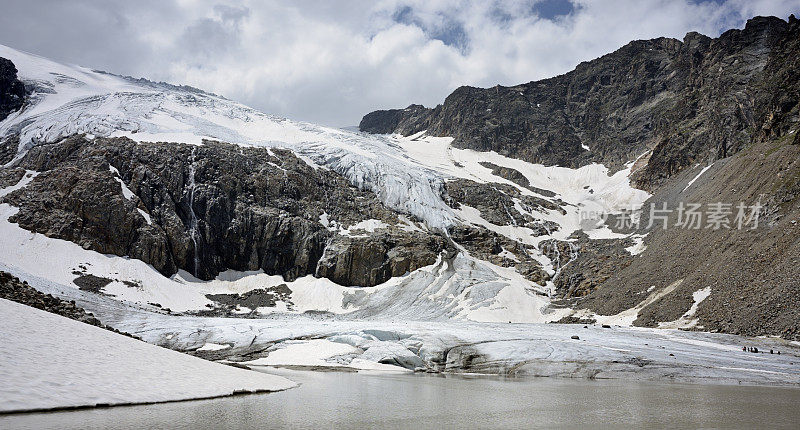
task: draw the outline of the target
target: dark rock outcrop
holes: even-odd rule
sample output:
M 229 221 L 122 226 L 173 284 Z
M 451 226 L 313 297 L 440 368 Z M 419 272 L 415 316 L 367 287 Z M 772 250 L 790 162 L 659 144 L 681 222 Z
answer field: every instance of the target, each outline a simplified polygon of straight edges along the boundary
M 544 212 L 548 210 L 564 212 L 564 209 L 557 204 L 544 199 L 529 195 L 524 195 L 511 185 L 496 183 L 480 183 L 465 179 L 457 179 L 446 182 L 445 187 L 445 201 L 452 207 L 458 209 L 462 204 L 477 209 L 481 214 L 482 218 L 496 225 L 516 225 L 529 227 L 533 229 L 541 228 L 541 222 L 528 214 L 524 214 L 515 208 L 517 203 L 528 212 Z M 540 235 L 546 234 L 547 230 L 542 230 Z
M 493 183 L 480 183 L 465 179 L 454 179 L 445 183 L 444 198 L 447 204 L 455 209 L 465 209 L 464 206 L 477 210 L 481 218 L 493 225 L 523 227 L 528 229 L 531 237 L 545 236 L 557 230 L 559 225 L 551 221 L 543 221 L 536 218 L 529 213 L 553 211 L 565 211 L 558 204 L 541 198 L 521 193 L 516 187 L 507 184 Z M 484 227 L 473 225 L 457 225 L 450 228 L 448 232 L 452 239 L 476 257 L 504 267 L 515 267 L 518 272 L 533 282 L 543 284 L 551 278 L 541 267 L 540 263 L 530 256 L 540 251 L 550 254 L 549 249 L 553 250 L 552 255 L 548 255 L 557 265 L 561 264 L 559 251 L 568 246 L 565 242 L 555 241 L 542 241 L 540 250 L 492 231 Z M 526 186 L 543 195 L 555 195 L 529 186 L 526 178 L 513 169 L 495 168 L 510 178 L 516 178 L 520 186 Z M 567 248 L 563 255 L 566 259 L 571 254 Z M 516 176 L 513 172 L 519 174 L 522 179 Z
M 586 296 L 598 288 L 616 273 L 631 265 L 634 261 L 634 257 L 624 248 L 633 244 L 630 239 L 615 239 L 589 240 L 585 233 L 579 232 L 574 235 L 579 239 L 575 242 L 576 250 L 576 258 L 563 267 L 561 274 L 554 282 L 556 288 L 555 297 L 562 299 L 569 299 Z
M 203 279 L 210 279 L 223 270 L 259 270 L 291 280 L 309 274 L 335 276 L 329 269 L 330 256 L 318 271 L 317 266 L 330 243 L 337 243 L 339 234 L 321 223 L 323 213 L 332 225 L 349 226 L 366 219 L 383 220 L 391 225 L 399 222 L 395 214 L 384 207 L 373 194 L 353 187 L 344 178 L 328 170 L 312 168 L 287 150 L 242 147 L 211 141 L 196 147 L 175 143 L 138 144 L 125 138 L 88 140 L 77 135 L 57 143 L 36 146 L 18 163 L 18 167 L 41 172 L 27 187 L 5 196 L 3 200 L 21 209 L 11 219 L 23 228 L 70 241 L 99 252 L 141 259 L 167 276 L 183 269 Z M 370 235 L 356 239 L 353 248 L 367 247 L 353 256 L 361 260 L 357 265 L 337 266 L 335 281 L 348 285 L 370 286 L 385 281 L 390 276 L 433 263 L 445 244 L 444 239 L 420 238 L 428 235 L 396 229 L 393 240 L 376 239 Z M 378 257 L 371 255 L 373 243 L 381 243 Z M 426 242 L 425 252 L 419 254 L 417 242 Z
M 441 251 L 448 246 L 446 242 L 441 236 L 418 232 L 408 232 L 395 228 L 376 231 L 369 235 L 359 235 L 355 229 L 352 236 L 336 235 L 331 238 L 317 267 L 316 276 L 330 279 L 336 283 L 358 286 L 369 286 L 378 284 L 392 277 L 402 276 L 409 272 L 434 262 Z
M 16 111 L 21 108 L 24 102 L 25 94 L 25 88 L 23 83 L 17 79 L 17 70 L 15 66 L 10 60 L 0 57 L 0 121 L 4 120 L 9 114 Z
M 542 164 L 575 167 L 598 161 L 615 170 L 643 153 L 652 153 L 637 178 L 639 187 L 650 189 L 694 163 L 725 157 L 736 153 L 758 136 L 786 134 L 798 115 L 798 69 L 800 26 L 794 16 L 787 22 L 775 17 L 757 17 L 748 21 L 744 30 L 730 30 L 715 39 L 695 33 L 688 33 L 683 41 L 665 38 L 632 42 L 612 53 L 579 65 L 572 71 L 560 76 L 510 87 L 497 86 L 490 88 L 459 87 L 442 104 L 430 110 L 414 105 L 412 109 L 376 112 L 363 117 L 361 131 L 409 134 L 424 130 L 435 136 L 452 136 L 457 147 L 489 151 Z
M 92 292 L 97 293 L 101 293 L 104 287 L 105 287 L 114 280 L 107 278 L 89 274 L 82 274 L 73 280 L 73 283 L 78 286 L 80 290 Z
M 531 281 L 543 285 L 551 278 L 542 268 L 540 263 L 532 258 L 534 247 L 530 245 L 526 245 L 498 234 L 483 227 L 468 225 L 456 225 L 450 229 L 449 233 L 452 239 L 467 250 L 472 256 L 492 263 L 502 267 L 513 267 L 521 274 Z
M 484 167 L 491 169 L 494 175 L 503 178 L 545 197 L 553 197 L 557 194 L 552 191 L 531 186 L 528 178 L 519 171 L 515 169 L 503 166 L 500 166 L 490 162 L 483 161 L 483 162 L 478 163 Z
M 278 300 L 287 303 L 287 308 L 292 309 L 292 304 L 290 298 L 292 292 L 285 283 L 277 286 L 266 288 L 256 289 L 240 294 L 207 294 L 206 298 L 220 304 L 225 311 L 233 311 L 238 310 L 241 305 L 253 311 L 260 307 L 275 307 Z
M 404 109 L 400 109 L 380 110 L 372 112 L 364 116 L 359 125 L 359 130 L 362 131 L 377 134 L 400 133 L 404 135 L 410 135 L 426 129 L 427 125 L 426 119 L 431 110 L 421 105 L 411 105 Z
M 24 177 L 26 173 L 25 169 L 19 168 L 9 168 L 5 169 L 0 169 L 0 188 L 4 188 L 15 185 L 21 181 Z

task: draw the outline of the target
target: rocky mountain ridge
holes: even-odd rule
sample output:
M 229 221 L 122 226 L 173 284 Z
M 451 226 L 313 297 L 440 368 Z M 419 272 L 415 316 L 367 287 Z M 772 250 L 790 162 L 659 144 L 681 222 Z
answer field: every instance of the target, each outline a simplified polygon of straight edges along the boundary
M 489 88 L 459 87 L 434 109 L 414 104 L 405 109 L 376 111 L 365 115 L 359 126 L 360 131 L 409 135 L 425 130 L 429 135 L 454 137 L 453 146 L 481 151 L 491 151 L 535 163 L 575 167 L 597 162 L 615 169 L 643 154 L 645 166 L 636 177 L 636 184 L 649 191 L 688 166 L 729 156 L 741 150 L 752 141 L 767 136 L 775 138 L 797 130 L 800 90 L 797 77 L 799 52 L 800 24 L 793 14 L 787 21 L 774 17 L 758 17 L 748 20 L 745 28 L 728 30 L 715 39 L 693 32 L 682 40 L 664 38 L 634 41 L 614 52 L 578 65 L 574 70 L 563 75 L 510 87 L 497 86 Z
M 800 144 L 800 23 L 793 15 L 786 21 L 772 17 L 753 17 L 742 30 L 730 30 L 715 39 L 691 32 L 681 41 L 663 38 L 633 42 L 561 76 L 511 87 L 474 88 L 461 86 L 433 110 L 415 104 L 405 109 L 372 112 L 364 117 L 359 129 L 372 133 L 425 134 L 454 137 L 453 146 L 506 155 L 545 165 L 579 166 L 596 162 L 617 168 L 634 159 L 631 181 L 654 194 L 644 205 L 642 228 L 620 232 L 624 238 L 591 240 L 580 234 L 572 235 L 575 259 L 565 260 L 555 281 L 554 304 L 576 310 L 561 322 L 627 321 L 632 325 L 718 331 L 747 335 L 773 335 L 797 339 L 800 303 L 798 266 L 800 173 L 797 163 Z M 753 230 L 724 229 L 646 228 L 649 204 L 670 206 L 670 226 L 678 222 L 676 209 L 681 203 L 704 204 L 711 202 L 762 204 L 759 229 Z M 505 214 L 502 199 L 493 198 L 482 205 L 473 201 L 496 225 L 511 226 L 521 221 Z M 516 171 L 488 165 L 499 175 L 515 182 L 526 180 Z M 562 259 L 570 250 L 561 246 L 558 251 Z M 486 194 L 472 191 L 472 201 Z M 458 186 L 459 181 L 448 182 L 447 188 Z M 606 223 L 614 226 L 614 215 Z

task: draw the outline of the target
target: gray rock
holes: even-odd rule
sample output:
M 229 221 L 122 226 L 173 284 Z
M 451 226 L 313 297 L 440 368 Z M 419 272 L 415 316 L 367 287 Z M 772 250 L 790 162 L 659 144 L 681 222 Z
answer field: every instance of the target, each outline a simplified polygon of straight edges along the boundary
M 313 169 L 287 150 L 248 148 L 208 141 L 200 147 L 171 143 L 139 144 L 124 138 L 87 140 L 77 135 L 60 142 L 33 147 L 17 166 L 41 172 L 27 187 L 5 196 L 3 200 L 21 209 L 10 220 L 29 230 L 74 242 L 90 250 L 140 259 L 168 276 L 182 268 L 202 279 L 211 279 L 223 270 L 262 270 L 271 275 L 282 275 L 288 282 L 306 274 L 330 277 L 341 284 L 371 286 L 433 262 L 447 242 L 435 233 L 407 232 L 396 227 L 388 237 L 378 232 L 345 239 L 319 223 L 323 213 L 336 225 L 349 226 L 366 219 L 380 219 L 395 225 L 399 219 L 379 202 L 373 193 L 357 189 L 333 171 Z M 135 196 L 126 199 L 119 181 L 123 182 Z M 2 173 L 13 181 L 22 169 Z M 139 212 L 149 214 L 152 224 Z M 318 268 L 323 254 L 327 257 Z
M 2 121 L 10 114 L 18 110 L 23 106 L 26 93 L 24 85 L 17 77 L 17 70 L 13 62 L 5 58 L 0 57 L 0 121 Z
M 576 167 L 599 161 L 614 170 L 649 150 L 653 151 L 636 179 L 641 188 L 650 189 L 695 163 L 728 156 L 740 151 L 754 138 L 785 135 L 790 132 L 800 98 L 797 59 L 799 55 L 800 26 L 794 17 L 787 22 L 775 17 L 757 17 L 748 21 L 744 30 L 732 29 L 714 39 L 692 32 L 680 40 L 668 38 L 633 41 L 618 50 L 594 60 L 579 64 L 574 70 L 559 76 L 509 87 L 497 86 L 489 88 L 459 87 L 442 104 L 430 110 L 416 104 L 402 110 L 372 112 L 364 117 L 359 129 L 370 132 L 411 134 L 423 130 L 434 136 L 454 136 L 453 146 L 497 153 L 537 163 Z

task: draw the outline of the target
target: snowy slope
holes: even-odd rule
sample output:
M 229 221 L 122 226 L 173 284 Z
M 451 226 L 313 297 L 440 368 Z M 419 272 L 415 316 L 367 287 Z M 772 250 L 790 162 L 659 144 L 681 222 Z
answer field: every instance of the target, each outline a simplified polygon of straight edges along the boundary
M 450 138 L 399 137 L 368 135 L 293 121 L 265 114 L 233 101 L 194 89 L 125 78 L 79 67 L 63 65 L 0 45 L 0 56 L 8 58 L 17 65 L 20 79 L 36 88 L 31 105 L 0 123 L 0 137 L 20 132 L 20 154 L 36 142 L 51 142 L 75 133 L 85 133 L 101 136 L 126 136 L 138 141 L 174 141 L 199 144 L 204 137 L 238 144 L 287 147 L 313 163 L 339 172 L 355 184 L 375 192 L 389 207 L 422 219 L 432 228 L 450 226 L 457 217 L 440 199 L 442 182 L 450 177 L 462 177 L 482 182 L 510 183 L 477 163 L 487 161 L 519 170 L 537 187 L 556 192 L 556 197 L 575 205 L 584 204 L 586 209 L 620 209 L 645 200 L 647 194 L 628 185 L 626 170 L 611 176 L 602 165 L 591 165 L 577 170 L 536 165 L 490 153 L 479 153 L 450 148 Z M 558 220 L 565 224 L 562 234 L 567 235 L 579 227 L 576 220 Z M 530 194 L 528 189 L 520 188 L 523 193 Z M 590 194 L 587 185 L 594 188 Z
M 0 299 L 0 313 L 4 316 L 0 331 L 0 412 L 71 407 L 157 402 L 192 399 L 229 395 L 235 392 L 274 391 L 292 388 L 297 384 L 282 377 L 239 369 L 214 363 L 155 346 L 96 327 L 2 299 Z
M 426 220 L 433 227 L 444 227 L 453 223 L 453 215 L 439 197 L 442 181 L 439 175 L 422 168 L 410 168 L 407 163 L 397 162 L 398 151 L 387 138 L 363 135 L 267 115 L 235 102 L 197 90 L 124 78 L 79 67 L 63 65 L 0 45 L 0 56 L 15 62 L 20 79 L 36 88 L 29 106 L 0 122 L 0 137 L 20 133 L 20 154 L 38 142 L 51 142 L 76 133 L 85 133 L 100 136 L 126 136 L 138 141 L 167 141 L 199 144 L 203 138 L 216 139 L 229 143 L 290 148 L 305 159 L 338 172 L 355 184 L 373 191 L 390 207 Z
M 574 169 L 536 165 L 490 153 L 456 149 L 450 146 L 451 138 L 426 136 L 424 132 L 412 137 L 367 135 L 270 116 L 233 101 L 192 88 L 121 77 L 76 66 L 64 65 L 0 45 L 0 55 L 15 62 L 21 80 L 34 89 L 27 106 L 0 123 L 0 137 L 20 135 L 18 158 L 38 142 L 52 142 L 75 133 L 103 136 L 125 136 L 137 141 L 174 141 L 201 145 L 204 138 L 245 145 L 288 148 L 313 165 L 338 172 L 360 188 L 371 190 L 390 208 L 424 221 L 428 228 L 445 230 L 458 222 L 482 226 L 521 243 L 534 246 L 548 239 L 566 240 L 572 232 L 583 228 L 592 239 L 621 237 L 603 226 L 598 228 L 582 219 L 587 212 L 613 212 L 642 203 L 649 195 L 628 185 L 629 168 L 611 175 L 605 167 L 597 164 Z M 354 289 L 309 276 L 290 283 L 294 312 L 317 310 L 363 318 L 396 317 L 423 319 L 459 318 L 480 321 L 512 321 L 541 322 L 559 319 L 562 312 L 548 310 L 547 290 L 523 278 L 513 269 L 498 267 L 462 252 L 454 260 L 444 261 L 369 289 Z M 74 244 L 32 234 L 7 221 L 16 209 L 0 205 L 1 246 L 9 250 L 0 261 L 25 273 L 69 286 L 79 265 L 87 266 L 89 273 L 114 279 L 103 291 L 120 299 L 141 303 L 155 303 L 179 311 L 203 309 L 209 303 L 204 294 L 241 293 L 256 288 L 284 283 L 281 278 L 258 273 L 222 275 L 216 280 L 204 283 L 183 272 L 168 279 L 140 261 L 89 252 Z M 527 227 L 494 225 L 481 217 L 479 210 L 464 206 L 455 211 L 442 200 L 444 182 L 454 178 L 464 178 L 483 183 L 494 182 L 511 185 L 524 194 L 563 204 L 566 213 L 550 210 L 529 212 L 517 203 L 517 209 L 535 219 L 553 221 L 561 227 L 540 237 Z M 495 175 L 479 162 L 484 161 L 518 170 L 535 187 L 553 192 L 556 196 L 542 195 Z M 533 255 L 551 275 L 558 271 L 546 255 Z M 28 177 L 0 193 L 23 187 L 32 178 Z M 125 282 L 143 285 L 140 289 L 129 288 Z M 287 310 L 281 307 L 259 311 Z
M 292 291 L 291 297 L 292 312 L 287 310 L 288 304 L 280 303 L 274 308 L 258 308 L 261 313 L 286 312 L 300 314 L 310 310 L 330 312 L 348 318 L 398 318 L 431 320 L 456 318 L 482 321 L 546 322 L 560 319 L 567 310 L 551 311 L 545 309 L 550 302 L 544 295 L 536 294 L 533 285 L 512 269 L 503 268 L 460 254 L 452 262 L 440 261 L 402 277 L 393 278 L 383 284 L 368 288 L 340 286 L 329 280 L 308 275 L 288 283 L 280 276 L 272 276 L 259 272 L 224 272 L 212 281 L 200 281 L 184 271 L 168 279 L 143 261 L 85 250 L 75 243 L 30 232 L 7 220 L 18 210 L 6 204 L 0 204 L 0 240 L 5 250 L 0 260 L 0 270 L 8 271 L 30 282 L 35 278 L 43 279 L 52 284 L 75 290 L 73 272 L 82 266 L 87 268 L 87 273 L 114 279 L 103 291 L 117 299 L 141 304 L 154 303 L 178 312 L 203 310 L 211 302 L 205 294 L 242 293 L 258 288 L 285 285 Z M 131 282 L 140 287 L 130 288 Z M 243 314 L 251 309 L 241 308 Z
M 260 319 L 218 318 L 166 315 L 127 306 L 108 297 L 53 285 L 27 276 L 34 287 L 59 296 L 76 293 L 73 297 L 80 306 L 104 317 L 104 322 L 141 336 L 145 341 L 181 351 L 197 351 L 206 358 L 247 357 L 249 366 L 347 367 L 360 370 L 399 370 L 426 367 L 455 372 L 512 373 L 525 375 L 639 379 L 669 379 L 674 381 L 800 385 L 800 373 L 795 365 L 800 354 L 798 346 L 777 338 L 745 338 L 732 335 L 659 329 L 615 327 L 608 329 L 595 325 L 531 324 L 481 323 L 466 321 L 410 321 L 396 318 L 347 320 L 320 318 L 313 315 L 281 315 Z M 778 349 L 782 355 L 757 354 L 741 351 L 742 345 L 756 346 L 761 350 Z
M 597 227 L 584 221 L 590 213 L 614 213 L 641 205 L 649 196 L 647 192 L 631 187 L 629 179 L 633 163 L 629 163 L 626 168 L 613 174 L 602 164 L 592 164 L 577 169 L 528 163 L 524 161 L 503 156 L 494 152 L 482 152 L 451 147 L 452 138 L 432 137 L 422 132 L 408 137 L 394 136 L 411 166 L 423 166 L 447 177 L 462 178 L 481 183 L 500 183 L 514 187 L 522 194 L 554 202 L 560 201 L 565 202 L 565 214 L 556 211 L 528 212 L 521 208 L 518 201 L 517 209 L 538 219 L 552 221 L 559 225 L 560 229 L 547 236 L 531 237 L 530 230 L 523 227 L 509 226 L 498 228 L 484 220 L 476 219 L 474 214 L 455 211 L 461 220 L 486 227 L 512 239 L 535 245 L 544 239 L 551 238 L 566 240 L 570 234 L 578 230 L 583 230 L 593 239 L 625 237 L 614 233 L 604 226 Z M 544 195 L 494 174 L 492 170 L 479 163 L 486 162 L 518 171 L 529 181 L 531 187 L 554 192 L 555 196 Z

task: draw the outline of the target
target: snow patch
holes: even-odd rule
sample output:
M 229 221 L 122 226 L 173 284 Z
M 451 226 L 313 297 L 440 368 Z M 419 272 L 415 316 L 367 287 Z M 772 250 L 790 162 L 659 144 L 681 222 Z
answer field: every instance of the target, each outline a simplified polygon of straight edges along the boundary
M 353 236 L 353 231 L 362 230 L 371 233 L 376 231 L 376 230 L 389 228 L 390 225 L 380 220 L 376 219 L 367 219 L 350 226 L 346 229 L 343 228 L 339 230 L 339 234 L 347 236 Z
M 329 219 L 329 215 L 325 212 L 323 212 L 320 216 L 318 221 L 322 225 L 327 229 L 330 231 L 336 231 L 337 229 L 337 223 L 334 221 Z
M 72 407 L 173 401 L 229 395 L 242 391 L 275 391 L 291 388 L 297 385 L 283 377 L 253 372 L 222 365 L 152 345 L 96 327 L 0 298 L 0 312 L 3 316 L 3 323 L 0 329 L 0 372 L 3 376 L 3 382 L 0 386 L 0 412 L 33 410 Z
M 26 170 L 26 172 L 17 184 L 13 185 L 0 189 L 0 197 L 3 197 L 15 191 L 23 188 L 29 184 L 39 173 L 31 170 Z
M 289 341 L 281 343 L 278 347 L 270 351 L 268 356 L 254 360 L 241 363 L 250 366 L 298 366 L 321 367 L 346 367 L 343 363 L 334 361 L 334 357 L 350 354 L 354 354 L 360 352 L 356 347 L 342 343 L 332 342 L 326 339 L 315 339 L 306 341 Z
M 229 344 L 219 344 L 207 342 L 201 347 L 196 350 L 199 351 L 218 351 L 227 349 L 231 347 Z
M 424 232 L 423 227 L 421 227 L 415 222 L 403 215 L 399 215 L 398 217 L 401 223 L 399 228 L 408 232 Z
M 677 320 L 669 322 L 659 322 L 658 327 L 660 328 L 683 329 L 697 327 L 698 325 L 698 319 L 693 318 L 698 308 L 699 304 L 709 296 L 711 292 L 711 287 L 705 287 L 705 288 L 698 290 L 693 293 L 693 303 L 688 311 Z
M 504 258 L 515 262 L 519 262 L 519 260 L 516 256 L 516 255 L 504 248 L 502 248 L 502 250 L 498 255 L 502 258 Z
M 135 195 L 129 188 L 121 178 L 120 178 L 118 169 L 110 165 L 109 166 L 109 171 L 114 175 L 114 179 L 121 185 L 123 196 L 128 200 L 132 200 Z
M 709 169 L 713 166 L 713 163 L 709 165 L 704 167 L 694 178 L 690 180 L 682 191 L 683 193 Z
M 143 218 L 144 218 L 148 225 L 153 225 L 152 220 L 149 214 L 143 210 L 139 208 L 137 208 L 137 210 Z
M 644 243 L 644 239 L 648 234 L 633 234 L 629 237 L 634 241 L 634 244 L 624 249 L 629 252 L 633 257 L 641 253 L 647 248 Z
M 133 200 L 135 194 L 125 183 L 121 178 L 118 169 L 111 165 L 109 165 L 109 171 L 114 175 L 114 179 L 120 184 L 124 199 Z M 136 209 L 140 214 L 144 218 L 148 225 L 152 225 L 152 220 L 149 214 L 142 209 L 137 207 Z
M 617 314 L 608 316 L 595 314 L 590 312 L 580 311 L 574 315 L 578 317 L 591 318 L 595 319 L 597 324 L 603 324 L 625 326 L 631 326 L 638 317 L 639 311 L 675 290 L 683 282 L 682 278 L 665 287 L 653 292 L 644 300 L 632 308 L 623 311 Z

